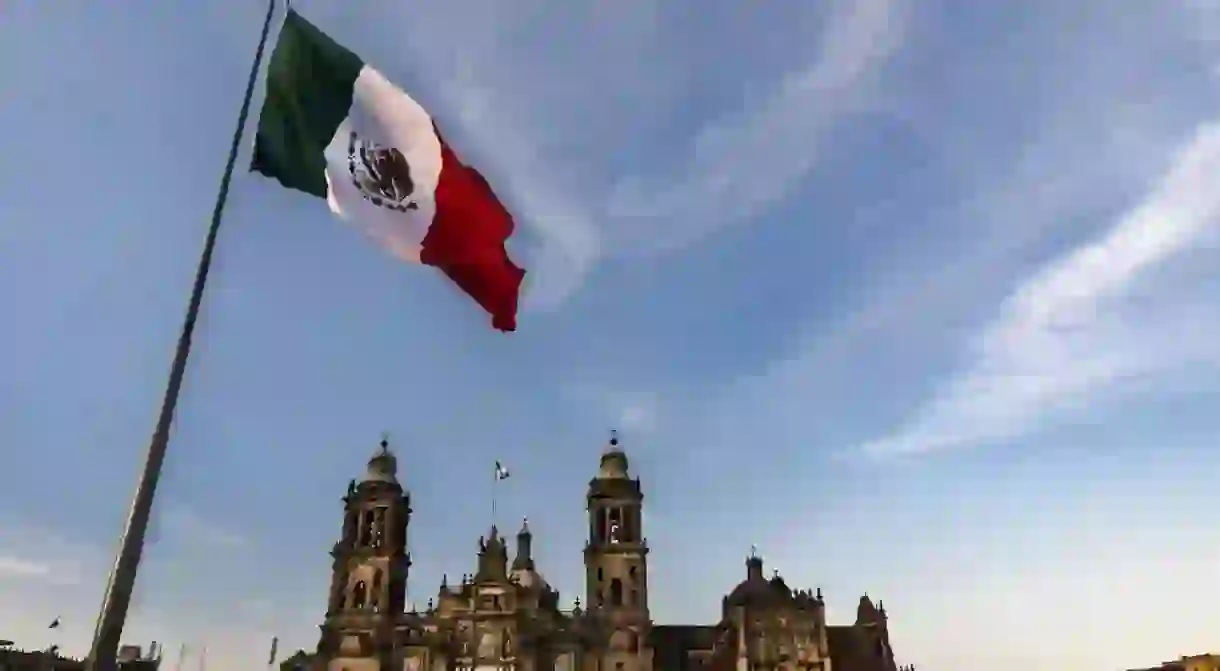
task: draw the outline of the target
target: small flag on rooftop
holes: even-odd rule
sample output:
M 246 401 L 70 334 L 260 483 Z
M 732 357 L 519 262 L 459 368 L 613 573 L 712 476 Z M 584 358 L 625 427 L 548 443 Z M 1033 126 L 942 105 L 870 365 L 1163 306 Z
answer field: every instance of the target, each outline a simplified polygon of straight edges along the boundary
M 495 461 L 495 475 L 497 480 L 503 480 L 509 477 L 510 473 L 507 467 L 503 466 L 500 461 Z
M 401 88 L 290 9 L 268 68 L 267 91 L 258 126 L 252 169 L 289 187 L 327 200 L 332 212 L 367 232 L 398 257 L 438 268 L 491 315 L 494 328 L 515 331 L 519 292 L 525 272 L 510 259 L 504 246 L 514 229 L 514 220 L 479 172 L 463 163 L 441 136 L 430 114 Z
M 56 629 L 60 627 L 61 621 L 59 617 L 56 617 L 48 627 L 50 629 Z

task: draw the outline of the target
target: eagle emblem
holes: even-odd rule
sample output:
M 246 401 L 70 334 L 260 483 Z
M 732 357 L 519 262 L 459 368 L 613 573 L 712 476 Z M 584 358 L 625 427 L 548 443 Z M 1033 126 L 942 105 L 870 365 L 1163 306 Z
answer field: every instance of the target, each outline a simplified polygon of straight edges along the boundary
M 402 212 L 419 209 L 417 202 L 411 198 L 415 190 L 409 163 L 401 151 L 393 147 L 384 147 L 364 141 L 354 132 L 349 135 L 348 157 L 349 173 L 353 183 L 366 200 L 377 206 Z

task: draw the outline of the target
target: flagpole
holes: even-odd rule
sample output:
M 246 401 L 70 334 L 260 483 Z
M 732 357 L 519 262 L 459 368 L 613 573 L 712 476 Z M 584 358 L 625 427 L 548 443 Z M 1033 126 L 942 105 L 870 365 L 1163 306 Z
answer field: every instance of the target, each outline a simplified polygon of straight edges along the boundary
M 118 650 L 135 583 L 156 490 L 167 450 L 170 431 L 178 400 L 219 228 L 256 81 L 261 64 L 277 0 L 268 0 L 267 12 L 248 81 L 205 243 L 195 277 L 182 330 L 177 345 L 163 400 L 122 538 L 121 545 L 106 588 L 86 668 L 90 671 L 111 671 L 115 670 Z

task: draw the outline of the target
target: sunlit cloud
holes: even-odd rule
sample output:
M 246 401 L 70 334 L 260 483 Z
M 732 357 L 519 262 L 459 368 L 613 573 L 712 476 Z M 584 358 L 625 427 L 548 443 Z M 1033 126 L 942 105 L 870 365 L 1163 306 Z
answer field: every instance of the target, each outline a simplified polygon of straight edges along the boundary
M 1135 288 L 1153 283 L 1157 270 L 1202 242 L 1220 226 L 1220 193 L 1213 187 L 1220 170 L 1220 124 L 1207 124 L 1178 152 L 1171 167 L 1146 198 L 1103 235 L 1068 253 L 1023 282 L 1001 307 L 1000 316 L 976 337 L 971 363 L 948 382 L 908 425 L 897 433 L 865 445 L 865 451 L 881 454 L 918 452 L 984 443 L 1033 431 L 1062 412 L 1081 409 L 1094 396 L 1114 391 L 1124 382 L 1139 378 L 1150 383 L 1159 374 L 1178 372 L 1196 363 L 1220 363 L 1220 311 L 1191 288 L 1169 283 L 1152 286 L 1136 300 Z

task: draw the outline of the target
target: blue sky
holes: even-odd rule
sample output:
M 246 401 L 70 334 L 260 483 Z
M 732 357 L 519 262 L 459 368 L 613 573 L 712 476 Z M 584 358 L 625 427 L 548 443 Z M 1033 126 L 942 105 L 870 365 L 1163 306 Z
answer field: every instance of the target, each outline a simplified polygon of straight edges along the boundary
M 491 466 L 500 458 L 515 472 L 502 488 L 497 521 L 512 529 L 529 515 L 542 570 L 569 600 L 582 592 L 583 493 L 611 426 L 618 428 L 645 487 L 654 615 L 661 622 L 713 622 L 752 544 L 795 585 L 823 587 L 835 619 L 846 622 L 861 592 L 885 599 L 900 661 L 935 670 L 1121 669 L 1219 647 L 1220 535 L 1212 512 L 1220 506 L 1220 189 L 1220 5 L 1209 0 L 990 3 L 894 0 L 776 3 L 681 0 L 570 4 L 538 1 L 299 2 L 296 8 L 427 104 L 464 157 L 482 169 L 522 223 L 512 251 L 532 272 L 520 332 L 505 337 L 431 270 L 400 264 L 333 219 L 323 203 L 242 172 L 234 184 L 127 639 L 207 648 L 212 668 L 254 668 L 276 634 L 286 649 L 315 644 L 344 487 L 389 430 L 414 499 L 412 600 L 422 606 L 442 577 L 472 570 L 477 537 L 491 524 Z M 0 13 L 0 280 L 0 442 L 9 471 L 0 495 L 0 637 L 83 653 L 164 381 L 262 17 L 260 2 L 15 3 Z

